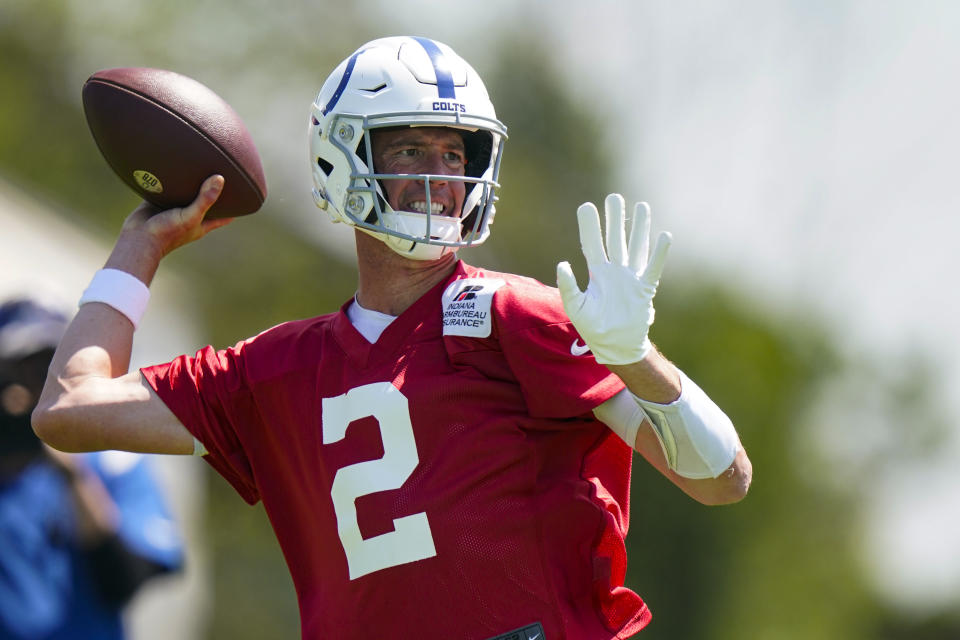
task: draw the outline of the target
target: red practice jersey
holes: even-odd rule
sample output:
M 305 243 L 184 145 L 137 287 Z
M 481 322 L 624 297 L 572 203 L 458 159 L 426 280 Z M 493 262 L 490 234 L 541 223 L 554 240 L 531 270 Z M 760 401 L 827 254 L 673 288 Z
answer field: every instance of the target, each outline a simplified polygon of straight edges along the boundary
M 622 382 L 590 355 L 564 313 L 557 290 L 528 278 L 477 269 L 460 262 L 451 278 L 426 294 L 388 326 L 375 344 L 368 343 L 351 324 L 344 312 L 282 324 L 224 351 L 207 349 L 142 371 L 151 386 L 210 453 L 205 458 L 250 504 L 262 499 L 289 566 L 298 595 L 303 638 L 445 638 L 484 640 L 521 628 L 531 631 L 515 637 L 580 640 L 626 638 L 645 626 L 651 615 L 639 596 L 623 586 L 632 449 L 592 415 L 592 409 L 623 389 Z

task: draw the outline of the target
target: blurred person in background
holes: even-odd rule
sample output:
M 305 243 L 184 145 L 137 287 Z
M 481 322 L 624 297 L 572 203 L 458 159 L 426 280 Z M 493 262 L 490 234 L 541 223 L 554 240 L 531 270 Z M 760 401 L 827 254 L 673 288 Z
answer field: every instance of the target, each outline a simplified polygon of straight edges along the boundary
M 17 297 L 0 303 L 0 640 L 114 640 L 124 638 L 122 611 L 141 586 L 152 577 L 180 570 L 183 560 L 182 542 L 145 456 L 117 450 L 75 455 L 59 452 L 44 445 L 31 430 L 30 415 L 36 405 L 53 353 L 69 321 L 57 308 L 36 299 Z
M 640 204 L 629 221 L 623 197 L 607 196 L 605 242 L 596 208 L 588 202 L 576 211 L 590 282 L 581 292 L 568 263 L 558 264 L 558 289 L 525 277 L 473 267 L 458 259 L 457 250 L 486 241 L 493 218 L 501 153 L 506 136 L 481 79 L 450 47 L 426 38 L 396 37 L 368 42 L 341 63 L 325 81 L 312 108 L 309 132 L 315 203 L 335 221 L 356 227 L 358 293 L 334 313 L 282 324 L 224 351 L 208 347 L 166 363 L 128 373 L 133 335 L 148 302 L 149 286 L 163 256 L 230 221 L 202 219 L 223 188 L 222 176 L 208 177 L 193 204 L 161 213 L 144 204 L 127 218 L 107 263 L 93 278 L 55 357 L 32 424 L 48 443 L 66 451 L 113 449 L 201 455 L 251 504 L 263 500 L 297 589 L 303 638 L 454 638 L 458 640 L 606 640 L 631 636 L 651 621 L 642 597 L 624 586 L 630 472 L 634 450 L 692 498 L 709 505 L 736 502 L 746 495 L 752 476 L 750 461 L 729 418 L 648 340 L 654 298 L 669 243 L 667 233 L 649 250 L 649 209 Z

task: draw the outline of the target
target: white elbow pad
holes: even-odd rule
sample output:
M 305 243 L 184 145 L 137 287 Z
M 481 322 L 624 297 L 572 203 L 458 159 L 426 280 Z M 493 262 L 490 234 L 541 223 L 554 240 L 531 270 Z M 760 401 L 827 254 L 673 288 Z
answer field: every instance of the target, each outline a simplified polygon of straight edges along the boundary
M 721 409 L 691 380 L 681 371 L 681 396 L 670 404 L 659 404 L 636 398 L 653 427 L 662 446 L 669 468 L 681 476 L 693 479 L 716 478 L 731 466 L 740 447 L 739 439 L 731 421 Z

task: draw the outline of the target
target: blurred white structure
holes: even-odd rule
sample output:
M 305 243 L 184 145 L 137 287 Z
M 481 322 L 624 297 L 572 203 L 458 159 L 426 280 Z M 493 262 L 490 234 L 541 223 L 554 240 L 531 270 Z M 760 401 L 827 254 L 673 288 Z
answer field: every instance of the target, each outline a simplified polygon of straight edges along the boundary
M 102 266 L 111 248 L 107 242 L 97 239 L 5 181 L 0 180 L 0 298 L 27 291 L 46 297 L 70 312 L 95 271 Z M 127 621 L 131 640 L 190 640 L 203 637 L 210 593 L 207 556 L 202 544 L 201 520 L 205 493 L 205 478 L 200 460 L 182 456 L 155 456 L 153 461 L 187 545 L 187 565 L 185 571 L 175 576 L 156 579 L 143 587 L 130 606 Z M 166 268 L 153 282 L 151 305 L 138 330 L 131 367 L 166 361 L 200 344 L 189 306 L 181 293 L 189 288 Z

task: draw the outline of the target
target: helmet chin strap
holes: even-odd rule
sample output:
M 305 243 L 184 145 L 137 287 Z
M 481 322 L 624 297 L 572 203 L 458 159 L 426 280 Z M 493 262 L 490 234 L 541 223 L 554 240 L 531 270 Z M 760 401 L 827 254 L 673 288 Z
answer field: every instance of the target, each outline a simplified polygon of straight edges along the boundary
M 419 242 L 366 228 L 359 227 L 361 231 L 378 239 L 399 255 L 414 260 L 435 260 L 456 251 L 456 247 Z M 386 226 L 392 230 L 416 237 L 426 237 L 428 215 L 419 213 L 402 211 L 384 211 L 381 215 Z M 459 241 L 461 230 L 461 219 L 435 215 L 430 217 L 430 238 L 451 242 Z

